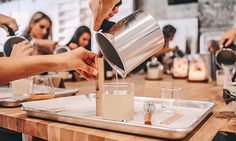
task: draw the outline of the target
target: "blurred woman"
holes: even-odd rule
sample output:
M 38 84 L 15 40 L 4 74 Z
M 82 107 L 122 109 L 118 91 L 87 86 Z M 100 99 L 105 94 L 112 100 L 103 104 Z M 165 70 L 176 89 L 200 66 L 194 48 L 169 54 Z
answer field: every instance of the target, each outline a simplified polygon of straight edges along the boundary
M 52 23 L 51 19 L 47 15 L 42 12 L 38 11 L 32 17 L 27 28 L 26 28 L 25 32 L 31 35 L 35 40 L 35 44 L 37 48 L 35 49 L 37 50 L 35 54 L 52 54 L 57 44 L 57 42 L 54 42 L 50 39 L 52 39 Z
M 77 48 L 82 47 L 86 49 L 91 51 L 91 33 L 90 29 L 86 26 L 81 26 L 77 28 L 72 37 L 68 43 L 65 45 L 67 46 L 71 49 L 69 50 L 73 50 Z M 74 71 L 70 71 L 70 74 L 72 74 L 72 78 L 71 79 L 72 81 L 76 81 L 77 79 L 78 73 Z
M 86 49 L 91 51 L 91 33 L 90 29 L 86 26 L 80 26 L 75 32 L 72 38 L 71 39 L 66 45 L 67 46 L 72 50 L 77 48 L 80 47 L 84 47 Z

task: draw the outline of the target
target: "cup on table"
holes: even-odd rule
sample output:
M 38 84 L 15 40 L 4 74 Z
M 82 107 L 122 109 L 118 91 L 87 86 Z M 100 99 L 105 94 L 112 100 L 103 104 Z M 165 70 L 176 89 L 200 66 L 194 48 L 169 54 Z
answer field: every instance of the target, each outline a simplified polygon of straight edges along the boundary
M 134 115 L 134 84 L 132 83 L 105 83 L 104 86 L 103 93 L 104 91 L 103 98 L 102 117 L 105 119 L 123 121 L 128 120 L 132 120 Z
M 13 97 L 14 99 L 21 100 L 25 99 L 30 97 L 31 83 L 31 78 L 26 78 L 17 80 L 11 82 L 11 86 Z
M 52 75 L 39 75 L 31 77 L 32 83 L 31 91 L 31 95 L 46 95 L 50 97 L 54 97 L 54 87 L 52 79 Z
M 178 110 L 180 106 L 179 99 L 180 101 L 180 94 L 181 88 L 179 87 L 169 87 L 171 88 L 165 87 L 161 87 L 161 99 L 162 101 L 161 106 L 161 110 L 162 108 L 163 112 L 172 113 L 178 112 Z

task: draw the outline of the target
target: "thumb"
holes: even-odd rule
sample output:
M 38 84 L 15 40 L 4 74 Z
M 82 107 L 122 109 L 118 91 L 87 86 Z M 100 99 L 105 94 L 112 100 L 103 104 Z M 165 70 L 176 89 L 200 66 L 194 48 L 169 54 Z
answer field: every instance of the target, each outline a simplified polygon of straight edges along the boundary
M 96 76 L 98 73 L 96 69 L 88 65 L 82 61 L 81 65 L 79 69 L 80 70 L 81 70 L 91 75 Z

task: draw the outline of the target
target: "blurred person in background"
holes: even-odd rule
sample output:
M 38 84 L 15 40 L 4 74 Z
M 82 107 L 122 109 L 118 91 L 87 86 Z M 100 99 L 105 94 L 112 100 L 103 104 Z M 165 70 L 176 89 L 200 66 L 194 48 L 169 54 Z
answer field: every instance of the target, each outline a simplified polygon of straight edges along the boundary
M 174 26 L 170 25 L 167 25 L 163 27 L 163 30 L 162 30 L 165 41 L 164 43 L 164 47 L 161 51 L 157 52 L 154 56 L 158 56 L 163 55 L 168 52 L 177 50 L 178 49 L 177 46 L 174 46 L 172 49 L 169 44 L 170 44 L 170 43 L 173 39 L 176 32 L 176 28 Z M 161 59 L 160 61 L 162 61 Z
M 84 47 L 86 49 L 91 51 L 91 33 L 90 29 L 86 26 L 80 26 L 79 29 L 78 27 L 70 40 L 66 45 L 67 46 L 72 50 L 77 48 L 80 47 Z
M 81 26 L 77 28 L 72 37 L 68 43 L 65 45 L 67 46 L 71 49 L 69 50 L 73 50 L 77 48 L 82 47 L 90 51 L 91 51 L 91 33 L 90 29 L 86 26 Z M 72 74 L 71 81 L 76 81 L 78 78 L 78 74 L 77 72 L 72 70 L 73 71 L 70 71 L 71 76 Z
M 52 54 L 57 45 L 57 42 L 52 41 L 52 22 L 49 16 L 48 17 L 45 13 L 38 11 L 31 17 L 29 24 L 25 31 L 27 33 L 33 38 L 35 39 L 36 52 L 33 54 L 41 55 Z
M 72 51 L 64 54 L 54 55 L 49 55 L 41 56 L 43 55 L 31 56 L 27 56 L 22 57 L 22 52 L 26 50 L 30 51 L 26 51 L 29 52 L 33 51 L 29 49 L 33 47 L 30 45 L 28 41 L 24 41 L 14 45 L 17 51 L 16 50 L 15 52 L 13 47 L 13 52 L 14 56 L 8 57 L 4 57 L 0 58 L 0 66 L 1 70 L 0 74 L 0 84 L 7 83 L 10 81 L 38 74 L 49 71 L 73 70 L 75 70 L 79 71 L 82 75 L 88 79 L 92 79 L 92 75 L 93 76 L 97 74 L 97 72 L 94 68 L 94 60 L 97 55 L 83 48 L 79 48 Z M 11 18 L 7 16 L 1 15 L 0 16 L 0 27 L 2 27 L 6 29 L 11 26 L 12 29 L 14 29 L 14 33 L 18 28 L 17 25 L 14 19 Z M 22 50 L 20 53 L 18 52 L 20 47 L 22 47 Z M 52 59 L 47 59 L 50 57 Z M 17 67 L 17 72 L 16 70 Z
M 164 44 L 164 48 L 155 54 L 156 55 L 153 55 L 158 57 L 158 61 L 160 61 L 163 65 L 164 69 L 164 73 L 170 74 L 171 73 L 171 69 L 173 65 L 173 61 L 175 57 L 175 53 L 178 49 L 178 47 L 179 46 L 175 45 L 170 46 L 170 42 L 173 41 L 176 31 L 176 28 L 173 26 L 169 24 L 165 26 L 164 26 L 162 31 L 163 33 L 164 38 L 165 40 Z

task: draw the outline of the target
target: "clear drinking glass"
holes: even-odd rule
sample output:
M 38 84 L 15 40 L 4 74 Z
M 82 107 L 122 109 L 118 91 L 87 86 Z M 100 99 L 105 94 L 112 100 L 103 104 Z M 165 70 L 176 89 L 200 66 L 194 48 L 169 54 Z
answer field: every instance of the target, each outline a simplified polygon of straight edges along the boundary
M 49 96 L 54 97 L 54 87 L 52 79 L 52 75 L 37 75 L 39 76 L 35 76 L 31 77 L 32 82 L 31 93 L 33 95 L 45 95 Z
M 107 83 L 105 84 L 104 85 L 103 103 L 102 110 L 103 108 L 102 116 L 104 119 L 117 120 L 121 121 L 124 120 L 131 120 L 133 119 L 134 109 L 134 84 L 132 83 Z
M 17 80 L 11 82 L 11 87 L 12 93 L 14 97 L 14 99 L 21 100 L 25 99 L 30 97 L 31 79 L 29 78 L 26 78 Z
M 161 97 L 162 101 L 161 108 L 163 112 L 171 113 L 178 112 L 178 111 L 180 104 L 179 102 L 180 98 L 180 94 L 181 88 L 177 87 L 169 88 L 165 87 L 161 87 Z
M 223 70 L 225 75 L 224 76 L 223 93 L 223 97 L 226 104 L 230 104 L 233 107 L 235 115 L 236 115 L 236 67 L 235 65 L 225 66 L 222 65 Z

